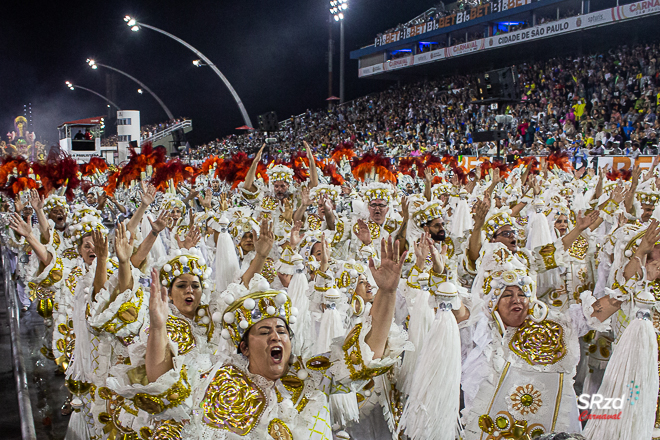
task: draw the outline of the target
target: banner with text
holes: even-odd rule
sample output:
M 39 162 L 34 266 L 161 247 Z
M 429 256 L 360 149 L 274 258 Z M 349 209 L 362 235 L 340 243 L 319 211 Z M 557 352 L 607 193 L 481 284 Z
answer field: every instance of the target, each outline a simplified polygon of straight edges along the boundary
M 398 59 L 359 69 L 359 77 L 372 75 L 386 71 L 432 62 L 484 50 L 493 49 L 510 45 L 568 33 L 599 26 L 660 13 L 660 0 L 646 0 L 591 13 L 580 16 L 567 18 L 553 22 L 535 26 L 530 28 L 476 40 L 470 42 Z

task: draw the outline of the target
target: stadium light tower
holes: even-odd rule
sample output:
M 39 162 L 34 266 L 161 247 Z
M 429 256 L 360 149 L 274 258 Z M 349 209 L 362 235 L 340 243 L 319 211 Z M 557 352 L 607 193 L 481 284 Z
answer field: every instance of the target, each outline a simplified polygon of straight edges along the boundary
M 252 127 L 252 123 L 242 102 L 237 93 L 227 79 L 213 63 L 207 57 L 194 47 L 183 40 L 167 32 L 155 27 L 139 22 L 134 18 L 127 15 L 123 19 L 133 32 L 139 31 L 142 27 L 156 31 L 173 39 L 188 48 L 194 53 L 207 65 L 211 67 L 216 74 L 223 82 L 229 90 L 236 102 L 242 114 L 244 121 L 247 126 Z
M 165 112 L 169 120 L 173 120 L 174 118 L 173 114 L 160 98 L 150 89 L 143 83 L 132 76 L 116 68 L 103 64 L 97 62 L 93 59 L 87 59 L 86 62 L 92 69 L 96 70 L 100 66 L 111 70 L 121 74 L 127 77 L 137 83 L 141 88 L 139 90 L 146 90 L 159 104 Z M 142 93 L 141 91 L 137 93 Z
M 339 90 L 340 103 L 344 103 L 344 57 L 345 59 L 344 50 L 345 46 L 344 39 L 344 14 L 348 7 L 348 0 L 330 0 L 330 11 L 335 21 L 339 21 L 340 25 L 340 79 Z
M 66 81 L 66 83 L 67 87 L 71 90 L 79 89 L 87 91 L 101 98 L 107 102 L 108 103 L 108 107 L 113 106 L 119 111 L 121 110 L 119 106 L 103 95 L 93 90 L 86 88 L 82 86 L 76 85 L 70 82 L 71 81 Z

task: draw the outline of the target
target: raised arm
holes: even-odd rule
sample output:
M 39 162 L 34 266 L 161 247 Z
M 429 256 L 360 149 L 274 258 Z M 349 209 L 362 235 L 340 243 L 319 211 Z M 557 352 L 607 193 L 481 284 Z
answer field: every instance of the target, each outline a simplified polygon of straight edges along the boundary
M 260 161 L 265 144 L 264 144 L 255 156 L 255 157 L 246 175 L 244 183 L 244 187 L 247 191 L 254 192 L 258 189 L 255 187 L 254 182 L 257 168 Z
M 37 217 L 39 230 L 40 230 L 41 236 L 46 242 L 50 242 L 50 231 L 49 227 L 48 220 L 43 210 L 45 200 L 43 196 L 40 196 L 36 189 L 32 189 L 30 192 L 30 203 L 34 210 Z
M 94 245 L 94 250 L 96 257 L 96 265 L 92 296 L 92 302 L 94 301 L 96 296 L 103 288 L 107 280 L 107 270 L 106 266 L 108 257 L 108 240 L 107 235 L 104 235 L 101 231 L 95 230 L 91 232 Z
M 431 201 L 432 195 L 432 175 L 430 169 L 426 168 L 424 171 L 424 185 L 425 183 L 424 195 L 427 201 Z
M 155 242 L 159 234 L 166 226 L 168 222 L 169 212 L 163 210 L 155 222 L 148 218 L 151 225 L 151 232 L 145 237 L 143 239 L 137 250 L 131 257 L 131 261 L 132 265 L 139 268 L 143 264 Z
M 131 234 L 134 238 L 137 227 L 140 223 L 144 214 L 149 206 L 153 203 L 155 199 L 156 189 L 153 185 L 144 183 L 143 180 L 140 184 L 142 189 L 141 196 L 141 203 L 127 224 L 126 228 Z
M 273 224 L 264 218 L 261 223 L 259 236 L 255 244 L 255 248 L 256 254 L 250 265 L 241 278 L 244 285 L 248 287 L 253 275 L 262 271 L 266 260 L 273 246 L 274 240 Z
M 474 226 L 470 235 L 467 253 L 469 260 L 472 264 L 476 262 L 479 257 L 482 245 L 481 238 L 481 229 L 484 225 L 487 214 L 490 208 L 490 200 L 486 197 L 482 200 L 477 202 L 475 208 Z
M 599 212 L 600 211 L 596 210 L 585 216 L 582 216 L 581 213 L 578 213 L 576 225 L 571 231 L 562 238 L 562 242 L 564 249 L 568 250 L 572 245 L 575 240 L 579 237 L 582 232 L 588 228 L 595 222 L 599 219 Z
M 656 242 L 660 240 L 660 232 L 659 221 L 652 219 L 640 244 L 632 257 L 624 269 L 624 278 L 628 280 L 636 275 L 641 277 L 643 273 L 642 268 L 645 267 L 648 254 L 653 250 Z
M 318 184 L 318 173 L 315 161 L 314 155 L 310 147 L 306 141 L 303 141 L 304 145 L 305 145 L 307 157 L 309 161 L 310 175 L 310 182 L 309 189 L 316 187 Z
M 52 254 L 48 252 L 46 248 L 32 233 L 32 227 L 21 218 L 20 215 L 14 212 L 9 216 L 9 227 L 18 234 L 24 236 L 29 245 L 31 246 L 37 257 L 44 266 L 48 266 L 53 258 Z
M 129 240 L 127 232 L 127 228 L 123 223 L 119 223 L 115 232 L 115 250 L 119 264 L 118 279 L 118 288 L 112 299 L 113 301 L 117 294 L 121 293 L 130 288 L 133 282 L 131 263 L 130 259 L 132 255 L 134 236 L 133 234 Z
M 390 236 L 387 241 L 381 239 L 381 265 L 376 269 L 373 259 L 370 257 L 369 266 L 375 282 L 378 287 L 378 292 L 374 299 L 371 311 L 372 321 L 372 328 L 366 336 L 365 341 L 374 353 L 374 359 L 378 359 L 383 356 L 394 314 L 396 302 L 396 292 L 406 255 L 401 255 L 399 251 L 399 244 L 398 240 L 394 244 Z
M 301 204 L 295 212 L 293 216 L 293 222 L 302 221 L 305 213 L 308 207 L 311 206 L 312 202 L 309 195 L 309 188 L 303 187 L 301 190 Z
M 145 364 L 147 379 L 150 383 L 154 382 L 161 376 L 173 368 L 173 358 L 172 353 L 168 346 L 168 337 L 166 328 L 166 324 L 169 313 L 168 298 L 168 293 L 166 288 L 160 284 L 157 270 L 153 268 L 151 274 L 151 282 L 149 308 L 149 332 L 145 360 Z

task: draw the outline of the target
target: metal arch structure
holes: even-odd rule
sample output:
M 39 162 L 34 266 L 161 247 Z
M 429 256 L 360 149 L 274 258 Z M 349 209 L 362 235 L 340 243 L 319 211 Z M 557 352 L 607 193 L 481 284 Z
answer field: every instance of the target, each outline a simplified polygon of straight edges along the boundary
M 236 102 L 243 117 L 245 124 L 250 127 L 253 126 L 245 108 L 240 98 L 235 90 L 228 80 L 220 71 L 214 63 L 198 50 L 188 43 L 172 34 L 153 26 L 132 20 L 133 24 L 130 25 L 132 30 L 135 26 L 147 28 L 156 31 L 173 39 L 186 47 L 194 53 L 208 65 L 211 67 L 216 74 L 223 82 L 229 90 Z
M 173 114 L 161 99 L 150 89 L 143 83 L 134 77 L 125 72 L 111 66 L 99 63 L 94 60 L 94 65 L 95 65 L 109 69 L 125 76 L 137 83 L 140 87 L 148 92 L 159 104 L 165 112 L 169 120 L 173 120 L 174 118 Z
M 77 88 L 87 91 L 103 99 L 108 103 L 115 107 L 118 111 L 121 111 L 121 108 L 116 104 L 112 101 L 103 95 L 93 90 L 75 84 L 71 84 L 71 90 L 73 90 Z

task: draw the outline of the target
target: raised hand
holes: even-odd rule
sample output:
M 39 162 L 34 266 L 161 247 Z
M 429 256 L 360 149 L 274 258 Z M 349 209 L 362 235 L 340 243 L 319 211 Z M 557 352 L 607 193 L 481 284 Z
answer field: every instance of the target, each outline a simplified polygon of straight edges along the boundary
M 369 265 L 374 281 L 380 290 L 392 292 L 397 288 L 401 274 L 403 264 L 406 258 L 407 252 L 400 256 L 398 239 L 393 245 L 392 236 L 386 240 L 381 238 L 381 264 L 377 269 L 372 257 L 370 258 Z
M 156 232 L 156 235 L 160 233 L 168 225 L 170 218 L 170 212 L 165 210 L 160 213 L 157 219 L 153 222 L 148 216 L 147 218 L 151 224 L 152 232 Z
M 201 206 L 208 209 L 211 209 L 212 195 L 211 189 L 207 189 L 203 198 L 199 199 L 200 203 Z
M 154 267 L 151 272 L 150 300 L 149 305 L 150 327 L 164 329 L 170 311 L 168 303 L 168 295 L 167 290 L 160 282 L 158 272 Z
M 424 171 L 424 178 L 425 184 L 430 185 L 432 182 L 433 177 L 430 169 L 428 168 L 427 167 Z
M 196 246 L 199 241 L 200 241 L 201 237 L 201 233 L 198 227 L 197 228 L 193 222 L 191 225 L 183 241 L 179 241 L 180 248 L 190 249 Z M 177 240 L 178 242 L 178 237 Z
M 22 219 L 20 215 L 15 212 L 9 216 L 9 227 L 14 231 L 20 235 L 26 237 L 32 234 L 32 227 Z
M 25 206 L 24 205 L 21 200 L 19 195 L 17 195 L 14 201 L 15 205 L 15 212 L 20 214 L 23 210 Z
M 475 206 L 474 229 L 480 229 L 484 224 L 485 220 L 490 208 L 490 201 L 488 198 L 484 198 L 484 199 L 476 202 Z
M 141 202 L 146 206 L 151 205 L 155 200 L 155 196 L 157 191 L 154 186 L 143 181 L 140 182 L 141 188 Z
M 358 229 L 357 236 L 358 238 L 363 244 L 368 245 L 372 243 L 371 233 L 367 224 L 362 219 L 358 219 L 357 222 Z
M 325 233 L 322 234 L 321 245 L 320 268 L 321 272 L 326 272 L 329 266 L 330 256 L 330 250 L 328 244 L 326 240 Z
M 576 228 L 580 230 L 585 230 L 599 218 L 600 211 L 596 210 L 583 217 L 582 213 L 578 213 L 576 224 Z
M 409 219 L 409 204 L 408 197 L 404 196 L 401 201 L 401 205 L 402 211 L 401 215 L 403 219 L 404 222 L 407 222 Z
M 419 240 L 413 243 L 416 260 L 416 265 L 419 269 L 423 269 L 430 251 L 428 238 L 426 233 L 423 233 Z
M 120 263 L 127 263 L 132 255 L 134 235 L 129 240 L 128 235 L 125 223 L 119 223 L 116 229 L 115 234 L 115 251 L 118 259 Z
M 652 219 L 646 231 L 636 252 L 638 256 L 646 255 L 652 251 L 654 247 L 656 242 L 660 241 L 660 224 L 656 219 Z
M 282 202 L 284 208 L 283 213 L 283 217 L 286 222 L 291 223 L 293 216 L 293 210 L 292 203 L 288 198 L 284 198 Z
M 30 189 L 30 203 L 34 210 L 42 210 L 44 206 L 45 202 L 45 201 L 44 197 L 39 195 L 38 191 L 36 189 L 32 189 L 31 191 Z
M 272 222 L 268 221 L 266 218 L 261 221 L 259 237 L 255 243 L 256 254 L 262 257 L 267 257 L 270 253 L 272 249 L 274 241 L 274 237 L 273 226 Z
M 301 190 L 301 204 L 306 207 L 311 206 L 312 202 L 310 196 L 310 192 L 309 188 L 305 187 L 304 186 Z
M 328 196 L 323 196 L 323 204 L 324 214 L 330 214 L 334 210 L 333 206 L 332 201 Z
M 433 265 L 433 271 L 438 274 L 440 274 L 444 272 L 446 261 L 446 257 L 448 246 L 445 244 L 442 245 L 441 251 L 438 251 L 434 244 L 431 241 L 430 249 L 431 257 Z
M 612 192 L 611 197 L 611 198 L 614 202 L 618 204 L 622 201 L 624 200 L 625 192 L 623 186 L 619 183 Z
M 219 206 L 221 211 L 225 211 L 229 209 L 229 204 L 228 200 L 227 193 L 221 193 L 220 198 Z
M 302 240 L 304 236 L 304 233 L 301 233 L 300 230 L 302 226 L 302 221 L 296 221 L 291 230 L 290 236 L 290 240 L 289 240 L 291 247 L 295 249 L 299 244 Z
M 108 237 L 99 230 L 92 230 L 92 238 L 94 245 L 94 252 L 98 260 L 107 260 L 108 256 Z

